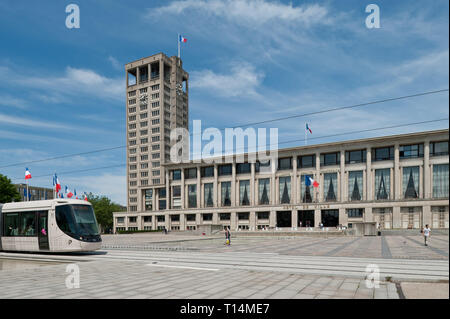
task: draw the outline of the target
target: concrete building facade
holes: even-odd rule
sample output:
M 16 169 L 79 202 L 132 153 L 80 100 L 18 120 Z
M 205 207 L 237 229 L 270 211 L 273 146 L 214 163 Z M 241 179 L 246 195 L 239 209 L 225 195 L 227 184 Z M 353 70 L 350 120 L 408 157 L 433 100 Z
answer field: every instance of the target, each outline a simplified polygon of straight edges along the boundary
M 157 196 L 162 184 L 154 185 L 151 197 L 140 198 L 139 211 L 114 214 L 114 230 L 150 230 L 166 228 L 172 230 L 193 230 L 199 225 L 211 224 L 227 226 L 234 230 L 254 230 L 272 228 L 296 229 L 307 226 L 316 227 L 322 222 L 325 227 L 344 226 L 350 227 L 357 222 L 376 222 L 382 229 L 418 229 L 428 224 L 433 228 L 449 228 L 449 168 L 448 145 L 449 131 L 440 130 L 330 143 L 282 149 L 278 150 L 278 157 L 271 159 L 269 163 L 250 162 L 236 163 L 236 156 L 216 158 L 214 163 L 204 163 L 162 164 L 165 170 L 164 197 Z M 319 186 L 308 185 L 309 177 L 318 182 Z
M 44 200 L 53 199 L 54 197 L 54 190 L 51 188 L 46 188 L 34 186 L 28 186 L 28 196 L 30 201 L 39 200 Z M 15 186 L 21 197 L 21 201 L 27 201 L 27 185 L 22 183 L 23 184 L 15 184 Z

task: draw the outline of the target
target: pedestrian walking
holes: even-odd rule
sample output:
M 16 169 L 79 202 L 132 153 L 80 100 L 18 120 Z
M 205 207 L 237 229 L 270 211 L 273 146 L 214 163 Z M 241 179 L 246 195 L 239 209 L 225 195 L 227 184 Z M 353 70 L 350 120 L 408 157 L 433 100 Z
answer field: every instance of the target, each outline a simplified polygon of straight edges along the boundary
M 430 234 L 431 230 L 429 227 L 428 223 L 423 230 L 423 233 L 425 246 L 428 246 L 427 242 L 429 239 Z
M 226 245 L 230 246 L 231 242 L 231 234 L 229 228 L 226 228 L 225 231 Z

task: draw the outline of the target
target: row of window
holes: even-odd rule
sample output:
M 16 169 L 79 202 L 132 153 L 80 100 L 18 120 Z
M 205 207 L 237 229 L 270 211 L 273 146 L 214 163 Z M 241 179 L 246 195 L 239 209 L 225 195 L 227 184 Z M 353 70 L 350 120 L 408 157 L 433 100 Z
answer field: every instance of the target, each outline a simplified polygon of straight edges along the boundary
M 405 158 L 423 157 L 423 144 L 417 144 L 413 145 L 401 145 L 399 149 L 401 159 Z M 394 147 L 384 147 L 380 148 L 376 148 L 372 150 L 372 161 L 390 160 L 394 160 Z M 366 162 L 366 150 L 345 151 L 345 160 L 346 164 Z M 320 154 L 320 166 L 340 165 L 340 152 Z M 430 143 L 430 156 L 448 155 L 448 141 L 442 142 L 434 142 Z M 311 168 L 316 166 L 315 155 L 306 155 L 297 157 L 297 168 Z M 278 159 L 278 170 L 289 170 L 293 168 L 292 163 L 292 157 Z M 238 163 L 236 166 L 236 174 L 245 174 L 251 172 L 251 163 Z M 232 175 L 232 164 L 223 164 L 218 166 L 218 176 Z M 214 166 L 201 168 L 201 177 L 214 177 Z M 196 178 L 198 169 L 194 168 L 185 169 L 185 179 Z M 267 163 L 256 162 L 255 171 L 260 172 L 262 166 L 270 167 L 270 161 Z M 181 170 L 174 170 L 172 173 L 172 179 L 177 180 L 181 179 Z
M 449 164 L 437 164 L 433 166 L 433 198 L 447 198 L 449 195 Z M 403 167 L 402 184 L 402 192 L 404 198 L 419 198 L 420 172 L 419 166 Z M 387 169 L 375 169 L 375 200 L 387 200 L 391 198 L 391 171 L 388 167 Z M 363 192 L 364 188 L 363 177 L 363 171 L 350 171 L 348 177 L 348 201 L 358 201 L 363 200 Z M 338 173 L 324 173 L 323 184 L 319 186 L 323 193 L 323 200 L 329 202 L 337 201 Z M 280 203 L 285 204 L 291 203 L 291 177 L 287 176 L 279 176 L 279 191 Z M 310 185 L 306 175 L 302 175 L 300 182 L 300 192 L 302 202 L 312 202 L 317 195 L 316 189 Z M 258 179 L 258 204 L 262 205 L 266 205 L 270 203 L 270 178 Z M 242 206 L 250 205 L 250 180 L 239 180 L 239 205 Z M 231 206 L 231 181 L 220 182 L 221 206 Z M 213 207 L 213 183 L 204 183 L 204 207 Z M 193 208 L 197 206 L 197 184 L 190 184 L 188 187 L 188 207 Z M 173 186 L 172 188 L 174 197 L 181 196 L 181 186 Z M 188 169 L 187 176 L 191 177 L 195 177 L 196 169 Z M 175 175 L 178 179 L 179 169 Z

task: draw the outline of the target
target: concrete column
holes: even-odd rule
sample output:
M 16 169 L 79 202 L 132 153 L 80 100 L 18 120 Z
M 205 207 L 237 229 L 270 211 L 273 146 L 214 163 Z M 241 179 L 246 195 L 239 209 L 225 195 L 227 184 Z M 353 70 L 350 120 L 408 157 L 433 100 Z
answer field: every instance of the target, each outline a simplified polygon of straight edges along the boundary
M 399 155 L 399 145 L 397 142 L 394 147 L 394 199 L 396 200 L 401 199 L 402 187 L 402 181 L 399 163 L 400 162 Z
M 297 172 L 297 156 L 293 156 L 293 160 L 292 158 L 293 164 L 293 175 L 291 179 L 291 204 L 295 204 L 299 203 L 298 199 L 298 193 Z
M 348 226 L 348 217 L 346 213 L 345 208 L 339 208 L 339 221 L 338 223 L 343 225 L 344 226 Z
M 143 218 L 139 215 L 138 214 L 137 219 L 138 230 L 143 230 L 143 224 L 142 226 L 143 222 Z
M 187 207 L 185 203 L 185 197 L 186 199 L 185 193 L 186 191 L 185 186 L 185 182 L 184 169 L 181 169 L 181 208 L 184 209 Z
M 233 159 L 232 167 L 232 171 L 231 190 L 231 206 L 234 207 L 236 206 L 236 169 L 236 165 L 234 160 Z
M 197 193 L 197 208 L 203 207 L 202 195 L 201 182 L 201 177 L 200 166 L 197 166 L 197 187 L 196 185 Z
M 151 224 L 152 230 L 156 230 L 157 228 L 157 217 L 156 215 L 152 215 L 152 220 Z
M 393 220 L 392 222 L 393 228 L 401 228 L 401 220 L 400 207 L 393 207 Z
M 372 207 L 366 207 L 364 211 L 364 221 L 367 222 L 372 222 L 374 221 L 373 216 Z
M 424 228 L 427 223 L 430 227 L 431 229 L 432 225 L 432 217 L 431 206 L 423 206 L 422 209 L 422 219 L 423 217 L 422 224 Z
M 257 192 L 255 188 L 255 163 L 250 163 L 251 169 L 250 189 L 250 204 L 251 206 L 255 206 L 257 202 L 256 197 Z
M 213 213 L 212 222 L 215 226 L 216 225 L 219 223 L 219 219 L 218 216 L 219 218 L 219 213 L 215 212 Z
M 424 168 L 423 166 L 419 166 L 419 198 L 424 198 Z
M 152 190 L 152 210 L 155 211 L 157 209 L 156 204 L 156 190 L 154 187 Z
M 430 144 L 427 140 L 424 144 L 424 168 L 423 172 L 424 188 L 424 196 L 423 198 L 427 199 L 432 197 L 431 169 L 429 159 L 429 152 Z
M 217 164 L 214 164 L 214 173 L 213 192 L 213 197 L 214 207 L 218 207 L 219 205 L 219 196 L 218 196 L 220 189 L 219 191 L 218 176 L 218 168 Z
M 322 197 L 323 191 L 323 182 L 321 178 L 320 169 L 320 153 L 316 153 L 315 155 L 316 163 L 316 168 L 315 177 L 319 183 L 319 187 L 317 191 L 317 195 L 318 195 L 316 200 L 317 202 L 321 202 L 323 201 Z
M 231 212 L 230 219 L 230 227 L 232 231 L 236 230 L 237 226 L 237 213 L 235 212 Z
M 342 150 L 340 152 L 340 175 L 339 196 L 339 200 L 340 202 L 344 202 L 346 199 L 346 195 L 345 184 L 346 186 L 345 179 L 345 152 L 346 151 Z
M 196 224 L 197 226 L 202 224 L 201 217 L 201 213 L 196 213 Z
M 186 218 L 184 213 L 180 213 L 180 229 L 181 231 L 185 231 L 186 229 Z
M 321 221 L 321 210 L 319 209 L 315 209 L 314 212 L 314 227 L 319 227 L 319 225 Z
M 169 172 L 170 171 L 166 170 L 166 175 L 165 173 L 166 179 L 165 183 L 166 185 L 166 208 L 169 209 L 172 207 L 171 198 L 170 185 L 169 176 Z
M 270 187 L 270 203 L 271 205 L 275 205 L 276 203 L 276 180 L 275 173 L 272 173 Z
M 374 196 L 373 198 L 372 188 L 373 190 L 372 181 L 372 177 L 371 158 L 371 149 L 369 146 L 366 151 L 366 187 L 365 198 L 368 200 L 373 200 Z
M 276 225 L 276 211 L 270 211 L 269 216 L 269 227 L 275 227 Z
M 291 211 L 291 227 L 298 227 L 298 213 L 296 209 Z
M 249 229 L 251 230 L 255 230 L 257 229 L 256 222 L 256 213 L 253 211 L 251 211 L 249 215 Z
M 164 212 L 165 220 L 165 226 L 167 230 L 170 230 L 171 228 L 171 223 L 170 216 L 168 212 L 166 212 L 165 214 Z

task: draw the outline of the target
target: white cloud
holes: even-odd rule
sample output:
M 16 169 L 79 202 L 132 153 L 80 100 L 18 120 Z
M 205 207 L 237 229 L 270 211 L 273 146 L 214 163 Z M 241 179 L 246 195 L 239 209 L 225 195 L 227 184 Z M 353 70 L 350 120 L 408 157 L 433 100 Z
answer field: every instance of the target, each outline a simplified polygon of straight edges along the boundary
M 206 14 L 211 15 L 221 16 L 233 21 L 244 24 L 255 24 L 260 25 L 272 21 L 300 22 L 307 25 L 324 22 L 328 12 L 326 8 L 317 4 L 301 6 L 296 6 L 262 0 L 196 0 L 187 0 L 183 1 L 174 1 L 166 6 L 149 10 L 149 16 L 169 14 L 181 14 L 189 10 L 193 10 L 200 11 Z
M 12 107 L 22 109 L 26 109 L 28 106 L 28 102 L 22 99 L 14 97 L 7 95 L 0 95 L 0 105 L 2 105 L 8 107 Z
M 190 77 L 191 81 L 190 86 L 193 88 L 212 90 L 218 95 L 227 97 L 246 96 L 258 96 L 256 90 L 261 83 L 265 75 L 261 71 L 257 71 L 254 66 L 247 63 L 232 63 L 231 72 L 230 74 L 219 74 L 209 70 L 196 71 L 192 72 Z
M 114 68 L 118 70 L 122 70 L 122 66 L 117 59 L 112 56 L 110 56 L 109 55 L 108 60 Z
M 55 124 L 48 121 L 41 121 L 28 119 L 21 117 L 17 117 L 6 115 L 0 113 L 0 123 L 1 123 L 24 126 L 31 127 L 43 128 L 52 129 L 71 129 L 76 130 L 80 128 L 72 127 L 68 126 L 59 124 Z

